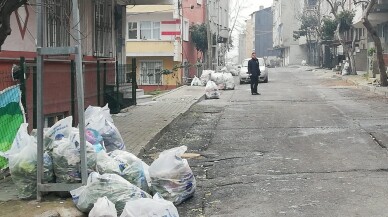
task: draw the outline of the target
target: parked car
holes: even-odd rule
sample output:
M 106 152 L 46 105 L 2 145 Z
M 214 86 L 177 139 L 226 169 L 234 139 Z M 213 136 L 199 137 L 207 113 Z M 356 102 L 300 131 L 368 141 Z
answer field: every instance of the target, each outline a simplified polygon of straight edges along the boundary
M 252 58 L 246 58 L 248 59 L 244 59 L 244 60 L 241 67 L 239 75 L 240 84 L 247 83 L 251 82 L 250 81 L 250 77 L 248 73 L 248 61 Z M 259 82 L 262 82 L 267 83 L 268 81 L 268 69 L 265 64 L 265 62 L 263 58 L 258 58 L 261 74 L 259 77 Z

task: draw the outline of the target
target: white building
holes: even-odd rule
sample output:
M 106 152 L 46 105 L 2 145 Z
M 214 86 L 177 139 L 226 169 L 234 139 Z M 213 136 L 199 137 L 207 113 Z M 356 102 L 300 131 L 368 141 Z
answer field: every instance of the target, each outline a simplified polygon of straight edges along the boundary
M 211 55 L 211 60 L 213 70 L 216 66 L 225 65 L 225 55 L 227 51 L 228 45 L 228 41 L 230 36 L 229 21 L 229 0 L 207 0 L 207 14 L 206 18 L 208 21 L 210 28 L 211 36 L 210 36 L 212 40 L 214 36 L 215 45 L 212 42 Z M 213 40 L 210 41 L 213 42 Z
M 274 49 L 280 50 L 283 61 L 283 65 L 301 64 L 302 60 L 306 60 L 307 54 L 305 47 L 299 45 L 299 41 L 293 39 L 293 32 L 299 29 L 300 23 L 297 18 L 297 17 L 302 11 L 304 4 L 304 0 L 274 0 L 273 7 L 273 45 Z

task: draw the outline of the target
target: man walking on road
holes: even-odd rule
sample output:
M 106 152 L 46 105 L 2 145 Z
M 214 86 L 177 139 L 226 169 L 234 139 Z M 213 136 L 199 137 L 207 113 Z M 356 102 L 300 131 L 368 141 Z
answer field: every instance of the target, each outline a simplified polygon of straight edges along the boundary
M 248 61 L 248 74 L 250 75 L 251 85 L 251 94 L 254 95 L 259 95 L 261 94 L 257 92 L 258 80 L 259 77 L 261 73 L 260 71 L 258 59 L 257 60 L 255 52 L 253 52 L 251 58 L 252 56 L 252 59 Z

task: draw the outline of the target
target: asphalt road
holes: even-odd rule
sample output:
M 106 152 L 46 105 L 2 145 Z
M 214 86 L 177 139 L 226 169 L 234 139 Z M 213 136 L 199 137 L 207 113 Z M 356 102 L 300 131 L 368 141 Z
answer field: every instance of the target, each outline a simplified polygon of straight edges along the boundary
M 356 88 L 340 80 L 321 77 L 311 71 L 306 71 L 296 67 L 271 69 L 269 73 L 269 84 L 259 84 L 260 97 L 250 95 L 249 84 L 236 86 L 235 91 L 222 91 L 221 100 L 202 100 L 175 122 L 156 144 L 154 148 L 146 152 L 145 159 L 151 162 L 155 154 L 163 150 L 181 145 L 188 145 L 189 152 L 202 154 L 197 158 L 189 159 L 189 163 L 196 177 L 197 183 L 197 190 L 193 198 L 177 207 L 181 216 L 362 216 L 388 216 L 388 156 L 386 147 L 388 143 L 388 118 L 387 109 L 388 99 Z

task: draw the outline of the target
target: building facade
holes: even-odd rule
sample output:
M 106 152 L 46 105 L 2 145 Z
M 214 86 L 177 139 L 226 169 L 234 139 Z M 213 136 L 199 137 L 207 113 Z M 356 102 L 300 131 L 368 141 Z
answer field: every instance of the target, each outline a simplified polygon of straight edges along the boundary
M 205 18 L 204 16 L 205 8 L 202 0 L 189 0 L 181 1 L 176 0 L 171 5 L 135 6 L 127 9 L 127 24 L 126 51 L 127 63 L 132 63 L 132 58 L 136 58 L 138 86 L 146 91 L 161 89 L 172 89 L 185 83 L 187 79 L 199 75 L 200 70 L 197 68 L 203 61 L 204 57 L 196 50 L 195 45 L 192 41 L 190 35 L 190 26 L 203 23 Z
M 208 30 L 211 34 L 208 34 L 209 46 L 211 48 L 208 53 L 210 64 L 212 69 L 216 69 L 219 66 L 225 65 L 226 55 L 227 50 L 228 52 L 230 34 L 229 23 L 229 0 L 206 0 L 207 4 L 206 15 L 207 22 L 209 27 Z
M 293 38 L 293 31 L 297 30 L 300 26 L 300 22 L 297 20 L 297 16 L 302 12 L 304 1 L 275 0 L 272 7 L 273 13 L 273 48 L 279 51 L 284 65 L 301 64 L 301 62 L 307 58 L 307 53 L 305 47 L 299 46 L 299 42 Z
M 279 52 L 273 49 L 273 16 L 272 9 L 271 7 L 267 8 L 261 7 L 259 11 L 254 12 L 255 25 L 254 32 L 254 45 L 257 58 L 258 57 L 272 58 L 276 58 L 279 54 L 278 55 Z
M 120 43 L 116 43 L 117 26 L 121 25 L 115 18 L 115 9 L 119 14 L 122 7 L 114 0 L 85 0 L 79 2 L 80 14 L 81 34 L 85 36 L 81 40 L 83 56 L 85 106 L 92 105 L 103 106 L 104 102 L 103 87 L 105 81 L 114 84 L 115 80 L 115 64 Z M 12 32 L 5 41 L 0 52 L 0 58 L 1 90 L 19 82 L 12 80 L 11 69 L 14 64 L 19 65 L 22 56 L 25 60 L 26 69 L 25 90 L 26 101 L 25 108 L 28 123 L 30 128 L 37 124 L 33 122 L 34 100 L 34 86 L 33 81 L 35 77 L 34 68 L 37 49 L 35 39 L 37 38 L 36 7 L 36 1 L 29 1 L 29 4 L 19 7 L 11 16 L 10 21 Z M 43 106 L 46 126 L 51 125 L 54 121 L 70 115 L 77 117 L 76 111 L 72 108 L 75 103 L 74 99 L 76 87 L 71 85 L 75 78 L 72 72 L 72 65 L 73 55 L 44 57 L 44 102 Z M 74 33 L 71 27 L 75 24 L 71 23 L 71 1 L 67 0 L 56 1 L 44 0 L 45 5 L 44 28 L 44 46 L 49 47 L 59 47 L 74 46 L 76 40 L 72 37 Z M 105 68 L 106 81 L 102 80 L 103 64 Z

